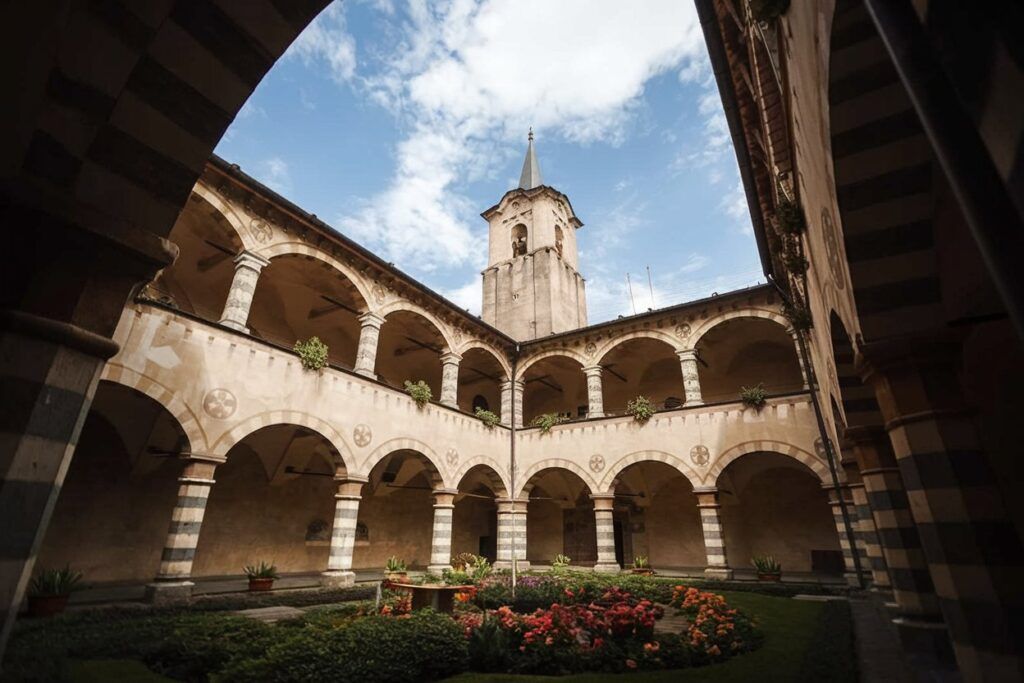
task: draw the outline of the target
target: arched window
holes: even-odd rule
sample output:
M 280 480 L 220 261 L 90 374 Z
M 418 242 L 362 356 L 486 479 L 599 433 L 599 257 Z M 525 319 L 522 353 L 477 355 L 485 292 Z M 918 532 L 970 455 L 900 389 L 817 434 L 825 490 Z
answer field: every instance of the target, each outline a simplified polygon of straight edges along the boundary
M 526 255 L 527 251 L 527 240 L 528 234 L 527 227 L 521 223 L 512 228 L 512 247 L 513 257 Z
M 472 406 L 474 413 L 477 409 L 484 410 L 489 410 L 489 404 L 486 398 L 482 395 L 477 394 L 473 399 L 472 402 Z

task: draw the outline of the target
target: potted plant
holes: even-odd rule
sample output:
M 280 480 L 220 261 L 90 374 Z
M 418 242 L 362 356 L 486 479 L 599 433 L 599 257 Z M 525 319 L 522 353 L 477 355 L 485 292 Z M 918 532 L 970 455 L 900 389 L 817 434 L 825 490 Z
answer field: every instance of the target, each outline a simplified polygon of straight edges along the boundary
M 740 397 L 742 402 L 747 406 L 759 411 L 766 404 L 767 394 L 762 382 L 752 387 L 741 387 Z
M 475 407 L 475 416 L 489 429 L 493 428 L 500 423 L 500 417 L 492 411 L 484 409 L 480 407 Z
M 249 583 L 248 590 L 252 592 L 259 592 L 272 590 L 273 581 L 279 577 L 275 565 L 262 561 L 257 565 L 252 565 L 244 567 L 244 573 L 248 577 Z
M 408 577 L 406 564 L 404 560 L 396 556 L 392 556 L 387 559 L 384 572 L 385 580 L 391 582 L 402 583 L 408 581 Z
M 412 381 L 406 380 L 404 384 L 405 391 L 415 402 L 419 408 L 423 408 L 433 397 L 432 391 L 429 385 L 423 380 L 419 380 L 414 383 Z
M 627 404 L 626 412 L 633 416 L 634 420 L 642 424 L 646 423 L 656 412 L 654 405 L 648 397 L 640 395 L 629 401 Z
M 781 581 L 781 564 L 771 555 L 757 555 L 752 558 L 752 563 L 755 568 L 758 580 L 765 581 Z
M 82 573 L 71 570 L 69 565 L 62 569 L 46 569 L 37 574 L 30 584 L 28 594 L 28 614 L 33 617 L 43 617 L 55 615 L 65 610 L 70 594 L 76 588 L 82 577 Z
M 571 563 L 571 558 L 568 556 L 560 553 L 556 555 L 552 562 L 552 570 L 557 573 L 567 570 Z
M 295 345 L 294 349 L 299 356 L 303 368 L 313 371 L 318 371 L 327 365 L 328 355 L 329 350 L 327 345 L 320 340 L 316 335 L 304 341 L 297 341 Z
M 633 574 L 648 575 L 653 575 L 654 572 L 650 565 L 648 558 L 645 556 L 636 556 L 634 559 L 631 571 Z
M 544 434 L 548 433 L 553 426 L 566 422 L 568 419 L 555 413 L 547 413 L 538 416 L 533 420 L 532 425 L 540 428 L 540 432 Z

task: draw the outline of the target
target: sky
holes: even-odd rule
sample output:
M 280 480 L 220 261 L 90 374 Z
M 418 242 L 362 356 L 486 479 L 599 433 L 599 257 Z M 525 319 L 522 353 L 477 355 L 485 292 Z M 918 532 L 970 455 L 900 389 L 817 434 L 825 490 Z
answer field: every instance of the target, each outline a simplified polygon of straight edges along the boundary
M 544 182 L 567 195 L 584 226 L 577 233 L 591 323 L 695 299 L 764 281 L 724 114 L 693 4 L 676 0 L 645 0 L 641 5 L 611 0 L 348 0 L 327 6 L 280 59 L 240 111 L 215 152 L 346 235 L 475 314 L 480 314 L 482 269 L 487 265 L 487 223 L 478 215 L 518 184 L 529 129 L 532 125 Z

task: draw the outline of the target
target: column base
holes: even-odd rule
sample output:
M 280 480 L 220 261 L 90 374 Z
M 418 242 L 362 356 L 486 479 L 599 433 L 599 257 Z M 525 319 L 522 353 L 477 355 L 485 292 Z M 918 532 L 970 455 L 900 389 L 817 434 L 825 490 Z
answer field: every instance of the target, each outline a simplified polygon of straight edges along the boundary
M 594 566 L 593 570 L 597 573 L 620 573 L 622 570 L 620 566 L 616 563 L 599 563 Z
M 341 588 L 354 586 L 355 580 L 355 575 L 352 571 L 338 570 L 324 571 L 320 576 L 320 586 L 327 588 Z
M 235 330 L 245 334 L 249 334 L 249 330 L 246 325 L 230 320 L 225 319 L 219 321 L 219 324 L 224 326 Z
M 511 571 L 512 567 L 512 562 L 510 561 L 498 560 L 492 565 L 495 570 L 506 570 Z M 526 560 L 519 560 L 516 564 L 518 572 L 522 573 L 530 570 L 530 562 Z
M 843 573 L 843 577 L 847 585 L 851 587 L 861 587 L 862 585 L 857 573 L 852 571 L 847 571 Z M 867 585 L 867 581 L 865 581 L 863 585 Z
M 182 605 L 190 602 L 194 583 L 187 579 L 175 580 L 158 580 L 146 585 L 145 601 L 156 606 Z
M 904 616 L 893 619 L 898 631 L 904 654 L 911 669 L 919 674 L 923 680 L 948 680 L 958 670 L 955 657 L 947 629 L 943 622 L 929 621 Z
M 427 565 L 426 572 L 438 575 L 442 575 L 445 570 L 450 570 L 452 569 L 451 565 Z
M 706 578 L 718 580 L 733 580 L 733 570 L 727 567 L 708 567 L 703 571 Z

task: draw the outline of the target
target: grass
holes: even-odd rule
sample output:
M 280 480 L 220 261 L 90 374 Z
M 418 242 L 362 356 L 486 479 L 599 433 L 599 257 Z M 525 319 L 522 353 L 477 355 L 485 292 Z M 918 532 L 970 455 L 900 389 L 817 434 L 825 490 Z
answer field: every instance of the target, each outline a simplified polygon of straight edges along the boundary
M 729 604 L 757 617 L 765 636 L 764 644 L 757 650 L 716 665 L 677 670 L 643 672 L 632 674 L 582 674 L 557 678 L 560 683 L 595 683 L 628 681 L 632 683 L 685 683 L 692 680 L 707 683 L 737 683 L 755 680 L 768 681 L 834 681 L 838 683 L 854 683 L 857 679 L 848 604 L 801 601 L 741 592 L 722 592 Z M 552 683 L 553 677 L 466 673 L 449 679 L 448 683 Z M 827 629 L 840 630 L 838 639 Z
M 170 683 L 174 679 L 169 679 L 150 670 L 142 662 L 135 660 L 112 659 L 105 660 L 73 661 L 70 666 L 69 677 L 71 683 L 107 683 L 111 681 L 117 681 L 121 683 Z

